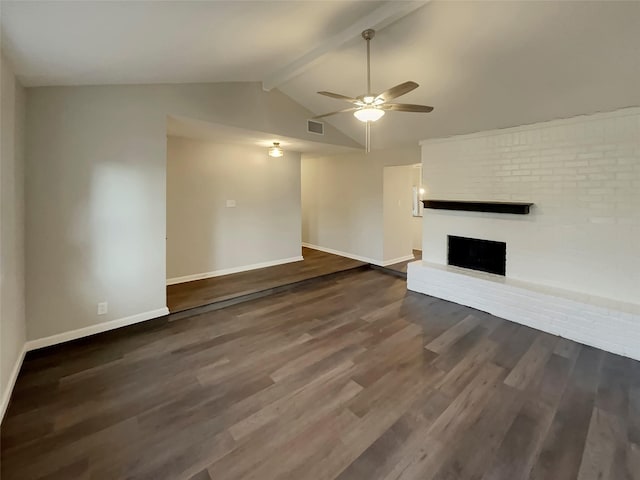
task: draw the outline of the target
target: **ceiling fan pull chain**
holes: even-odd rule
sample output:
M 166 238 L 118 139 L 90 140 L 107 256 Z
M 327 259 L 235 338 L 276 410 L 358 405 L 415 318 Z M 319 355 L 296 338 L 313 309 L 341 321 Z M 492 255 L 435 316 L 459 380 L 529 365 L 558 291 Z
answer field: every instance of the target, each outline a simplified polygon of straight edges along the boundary
M 370 130 L 371 122 L 367 121 L 366 123 L 365 121 L 365 141 L 366 153 L 370 153 L 370 144 L 371 134 Z

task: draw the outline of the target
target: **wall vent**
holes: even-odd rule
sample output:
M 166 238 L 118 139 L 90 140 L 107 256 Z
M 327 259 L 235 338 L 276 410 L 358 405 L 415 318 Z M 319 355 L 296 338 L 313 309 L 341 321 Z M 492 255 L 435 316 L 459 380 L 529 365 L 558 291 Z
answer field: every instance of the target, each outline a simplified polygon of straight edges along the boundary
M 324 135 L 324 124 L 325 123 L 312 120 L 307 120 L 307 132 L 312 133 L 320 135 Z

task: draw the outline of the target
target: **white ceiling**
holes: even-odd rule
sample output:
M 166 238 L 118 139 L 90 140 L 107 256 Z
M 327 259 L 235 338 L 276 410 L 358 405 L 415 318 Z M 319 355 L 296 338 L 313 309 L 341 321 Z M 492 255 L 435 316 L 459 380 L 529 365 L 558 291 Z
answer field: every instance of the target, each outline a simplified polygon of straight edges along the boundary
M 7 49 L 22 82 L 27 86 L 58 85 L 172 83 L 239 81 L 260 81 L 274 69 L 294 60 L 313 48 L 319 40 L 343 29 L 363 15 L 375 9 L 382 2 L 334 1 L 48 1 L 8 1 L 2 0 L 2 25 L 3 47 Z
M 421 139 L 517 125 L 640 104 L 640 2 L 582 1 L 432 2 L 379 31 L 372 43 L 372 87 L 378 91 L 407 80 L 417 81 L 421 87 L 397 101 L 435 106 L 432 114 L 388 112 L 373 128 L 373 148 L 412 144 Z M 321 46 L 324 39 L 340 33 L 380 6 L 381 2 L 277 1 L 241 2 L 2 2 L 3 49 L 7 49 L 19 76 L 25 85 L 260 81 Z M 305 67 L 303 72 L 277 88 L 317 114 L 349 106 L 314 93 L 318 90 L 329 90 L 350 95 L 364 94 L 364 44 L 355 31 L 353 38 Z M 361 143 L 363 139 L 363 125 L 345 113 L 328 121 Z
M 179 116 L 169 116 L 167 120 L 167 135 L 189 138 L 216 143 L 241 145 L 257 147 L 264 147 L 266 152 L 269 147 L 273 146 L 273 142 L 279 142 L 283 150 L 312 154 L 334 154 L 358 151 L 355 149 L 343 146 L 309 141 L 290 137 L 276 136 L 268 133 L 248 130 Z

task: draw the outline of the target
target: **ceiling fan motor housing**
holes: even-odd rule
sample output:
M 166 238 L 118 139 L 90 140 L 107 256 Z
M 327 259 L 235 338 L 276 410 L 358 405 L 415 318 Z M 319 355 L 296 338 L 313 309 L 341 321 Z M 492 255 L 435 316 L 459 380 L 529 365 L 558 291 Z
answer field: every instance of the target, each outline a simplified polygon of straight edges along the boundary
M 371 29 L 367 29 L 362 32 L 362 37 L 366 40 L 370 40 L 374 38 L 375 34 L 375 30 Z

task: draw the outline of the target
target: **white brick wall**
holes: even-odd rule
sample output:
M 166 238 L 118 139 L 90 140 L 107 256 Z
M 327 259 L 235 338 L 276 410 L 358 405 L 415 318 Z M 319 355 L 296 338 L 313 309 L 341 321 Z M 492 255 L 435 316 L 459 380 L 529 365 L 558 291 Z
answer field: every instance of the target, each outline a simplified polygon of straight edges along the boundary
M 591 115 L 507 129 L 421 142 L 426 198 L 501 201 L 530 201 L 536 203 L 531 214 L 524 216 L 429 210 L 424 211 L 423 253 L 425 261 L 446 265 L 447 234 L 507 241 L 507 276 L 525 281 L 633 303 L 640 303 L 640 108 L 630 108 L 611 113 Z
M 511 215 L 424 209 L 423 222 L 423 259 L 426 264 L 447 265 L 447 234 L 507 242 L 507 281 L 492 286 L 489 290 L 476 281 L 468 284 L 463 275 L 436 280 L 427 266 L 414 265 L 408 275 L 408 288 L 479 308 L 509 319 L 618 353 L 640 358 L 640 108 L 629 108 L 618 111 L 442 139 L 428 140 L 421 143 L 426 198 L 447 200 L 528 201 L 535 203 L 531 215 Z M 518 294 L 505 287 L 511 279 L 522 282 Z M 571 291 L 576 297 L 567 304 Z
M 512 321 L 615 353 L 640 360 L 640 307 L 577 295 L 555 289 L 547 289 L 482 273 L 471 273 L 455 267 L 447 267 L 421 262 L 414 262 L 408 265 L 408 289 L 472 307 Z

